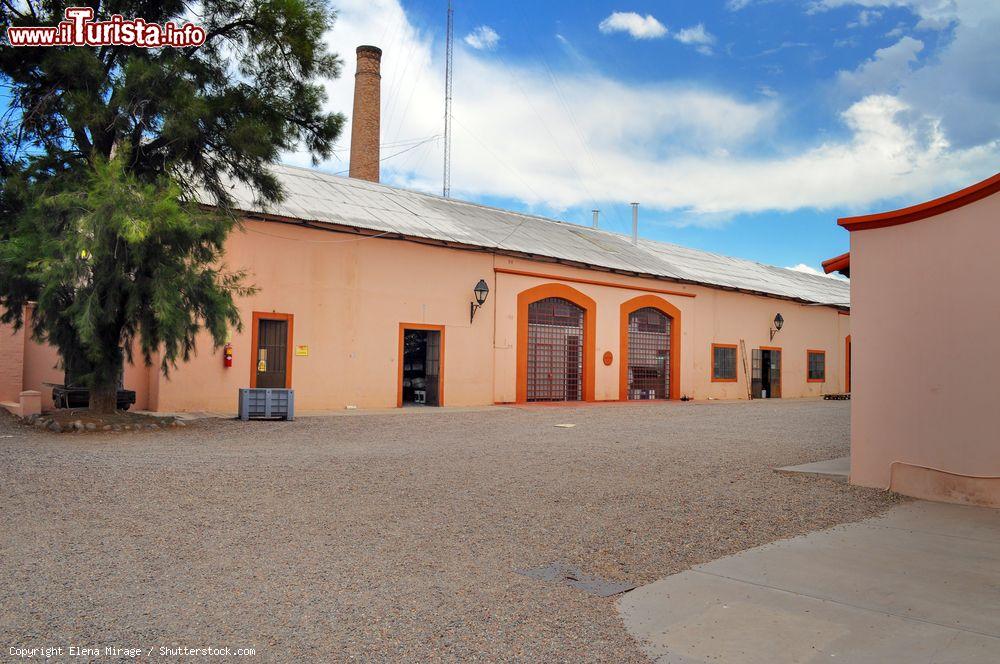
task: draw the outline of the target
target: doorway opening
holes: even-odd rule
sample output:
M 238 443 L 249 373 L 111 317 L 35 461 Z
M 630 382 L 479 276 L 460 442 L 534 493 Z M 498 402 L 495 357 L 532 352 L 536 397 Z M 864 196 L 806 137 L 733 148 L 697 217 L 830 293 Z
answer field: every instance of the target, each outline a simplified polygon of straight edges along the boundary
M 667 399 L 670 395 L 671 318 L 654 307 L 645 307 L 630 313 L 628 320 L 628 400 L 644 400 Z
M 442 406 L 442 352 L 443 342 L 441 329 L 416 329 L 403 327 L 401 337 L 401 385 L 399 406 Z
M 767 398 L 781 398 L 781 348 L 763 347 L 752 351 L 752 394 L 754 399 Z
M 583 353 L 584 331 L 584 309 L 566 299 L 551 297 L 531 303 L 528 308 L 527 401 L 534 402 L 579 401 L 583 399 L 583 380 L 584 368 Z
M 252 323 L 252 343 L 253 351 L 251 377 L 251 388 L 291 388 L 291 345 L 293 317 L 291 314 L 268 313 L 254 313 Z

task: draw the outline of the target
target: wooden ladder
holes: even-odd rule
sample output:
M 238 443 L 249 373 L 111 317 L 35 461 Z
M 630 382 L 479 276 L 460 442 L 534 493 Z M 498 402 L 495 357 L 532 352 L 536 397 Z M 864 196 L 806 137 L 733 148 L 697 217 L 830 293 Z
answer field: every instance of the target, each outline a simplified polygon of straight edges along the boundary
M 746 379 L 746 384 L 748 396 L 748 400 L 753 400 L 752 387 L 751 388 L 752 381 L 752 377 L 751 377 L 748 363 L 749 362 L 744 339 L 740 339 L 740 350 L 742 357 L 742 362 Z

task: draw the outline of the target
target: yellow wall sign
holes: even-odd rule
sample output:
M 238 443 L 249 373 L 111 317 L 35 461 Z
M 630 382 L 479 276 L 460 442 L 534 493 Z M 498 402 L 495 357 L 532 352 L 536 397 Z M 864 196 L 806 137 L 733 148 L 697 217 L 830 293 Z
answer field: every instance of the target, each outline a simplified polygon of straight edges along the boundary
M 259 373 L 263 373 L 267 371 L 267 369 L 266 360 L 260 360 L 257 366 L 257 370 Z
M 295 356 L 309 356 L 309 345 L 299 345 L 295 347 Z

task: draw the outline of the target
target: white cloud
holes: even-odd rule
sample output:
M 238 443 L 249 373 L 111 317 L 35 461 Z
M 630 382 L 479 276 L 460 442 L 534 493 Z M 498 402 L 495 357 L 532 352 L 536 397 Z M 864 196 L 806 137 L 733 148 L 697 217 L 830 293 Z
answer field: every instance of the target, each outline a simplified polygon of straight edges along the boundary
M 703 24 L 700 23 L 691 27 L 682 29 L 674 33 L 673 38 L 682 44 L 695 46 L 698 51 L 703 54 L 708 55 L 712 54 L 711 45 L 716 42 L 716 38 L 707 32 Z
M 731 11 L 738 11 L 742 9 L 751 4 L 752 0 L 727 0 L 726 5 L 727 9 Z
M 500 36 L 492 27 L 485 25 L 480 25 L 464 37 L 464 42 L 473 48 L 479 50 L 493 50 L 500 41 Z
M 599 29 L 602 33 L 627 32 L 635 39 L 655 39 L 667 35 L 667 28 L 652 15 L 643 16 L 634 12 L 614 12 L 599 23 Z
M 809 8 L 813 11 L 821 11 L 846 6 L 857 6 L 869 8 L 888 8 L 899 7 L 906 8 L 921 19 L 916 26 L 919 29 L 940 30 L 948 27 L 959 17 L 959 4 L 963 0 L 815 0 Z M 985 0 L 986 3 L 993 0 Z
M 891 46 L 876 51 L 873 57 L 852 71 L 839 71 L 838 82 L 852 93 L 868 94 L 874 92 L 895 92 L 906 76 L 911 72 L 913 64 L 917 62 L 919 53 L 924 49 L 924 43 L 907 35 Z
M 928 22 L 952 26 L 947 39 L 935 40 L 938 45 L 933 51 L 916 60 L 918 40 L 904 37 L 895 45 L 877 52 L 870 61 L 842 78 L 842 82 L 857 84 L 844 89 L 854 94 L 890 92 L 897 95 L 909 105 L 940 120 L 943 130 L 956 147 L 969 147 L 993 141 L 1000 135 L 1000 72 L 996 46 L 1000 25 L 1000 5 L 994 0 L 901 0 L 897 2 L 864 0 L 864 4 L 904 4 L 912 9 L 926 26 Z M 824 0 L 829 3 L 842 0 Z
M 823 270 L 815 268 L 805 263 L 800 263 L 794 266 L 784 268 L 790 270 L 800 272 L 812 275 L 825 277 L 845 281 L 850 281 L 845 277 L 838 273 L 826 274 Z
M 457 198 L 500 197 L 517 199 L 547 215 L 577 207 L 611 209 L 637 199 L 647 209 L 666 211 L 679 223 L 716 224 L 738 213 L 843 206 L 865 212 L 876 202 L 895 197 L 918 198 L 966 185 L 994 171 L 1000 155 L 997 132 L 988 140 L 958 148 L 940 121 L 900 95 L 868 93 L 844 103 L 841 131 L 803 147 L 790 144 L 781 131 L 786 111 L 781 100 L 754 94 L 751 98 L 698 84 L 670 82 L 639 84 L 602 76 L 576 60 L 531 65 L 498 61 L 460 42 L 455 54 L 453 190 Z M 331 108 L 350 113 L 353 89 L 354 47 L 370 42 L 383 47 L 382 120 L 383 158 L 408 150 L 383 162 L 383 182 L 434 192 L 441 191 L 441 143 L 433 141 L 408 149 L 418 139 L 438 135 L 442 132 L 443 48 L 409 22 L 397 0 L 338 0 L 339 20 L 327 40 L 346 60 L 344 76 L 328 85 Z M 341 138 L 340 160 L 322 166 L 333 173 L 345 169 L 350 126 Z M 308 163 L 304 155 L 288 155 L 289 162 Z M 773 146 L 765 155 L 760 152 L 761 143 Z
M 879 20 L 882 16 L 882 12 L 877 10 L 870 10 L 864 9 L 859 12 L 856 20 L 848 24 L 848 28 L 861 27 L 867 27 Z
M 892 29 L 886 32 L 884 36 L 888 38 L 896 39 L 904 35 L 906 25 L 903 23 L 899 23 Z

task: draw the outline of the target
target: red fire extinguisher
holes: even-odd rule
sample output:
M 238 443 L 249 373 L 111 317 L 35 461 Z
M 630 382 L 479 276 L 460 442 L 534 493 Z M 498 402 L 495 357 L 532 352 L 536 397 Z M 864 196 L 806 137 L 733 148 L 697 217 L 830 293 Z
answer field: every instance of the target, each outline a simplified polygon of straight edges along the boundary
M 224 347 L 224 367 L 233 367 L 233 348 L 231 343 L 226 343 Z

